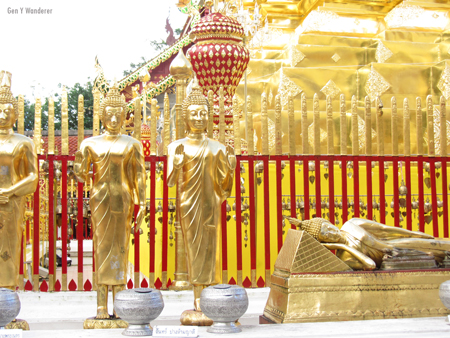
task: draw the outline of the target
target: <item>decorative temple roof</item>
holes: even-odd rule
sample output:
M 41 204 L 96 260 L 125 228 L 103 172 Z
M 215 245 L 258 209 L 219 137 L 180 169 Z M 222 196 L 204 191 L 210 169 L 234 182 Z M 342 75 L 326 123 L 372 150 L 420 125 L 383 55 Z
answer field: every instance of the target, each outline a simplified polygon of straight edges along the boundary
M 128 108 L 129 112 L 134 111 L 134 98 L 132 86 L 138 86 L 142 82 L 140 77 L 144 69 L 153 75 L 146 90 L 147 102 L 151 102 L 151 99 L 163 93 L 169 88 L 175 84 L 175 80 L 171 76 L 168 71 L 171 61 L 180 50 L 189 48 L 192 43 L 189 33 L 191 27 L 196 24 L 200 17 L 200 13 L 189 18 L 184 27 L 182 35 L 176 42 L 140 67 L 119 81 L 119 89 L 125 96 L 128 102 Z M 96 64 L 97 76 L 94 82 L 94 87 L 98 88 L 103 95 L 108 91 L 109 86 L 98 60 L 96 60 Z M 144 94 L 140 85 L 139 94 L 142 102 Z

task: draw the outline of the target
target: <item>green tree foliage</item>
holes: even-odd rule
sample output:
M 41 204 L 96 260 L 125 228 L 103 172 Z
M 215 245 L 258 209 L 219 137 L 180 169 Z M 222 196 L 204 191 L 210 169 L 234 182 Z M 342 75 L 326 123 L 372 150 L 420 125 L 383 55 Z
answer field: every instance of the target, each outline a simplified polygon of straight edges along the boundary
M 92 82 L 90 81 L 83 85 L 77 83 L 72 87 L 67 87 L 68 99 L 69 130 L 78 130 L 78 98 L 81 93 L 84 98 L 84 129 L 91 130 L 93 126 L 93 103 L 94 101 L 92 92 L 93 86 Z M 25 98 L 24 103 L 24 126 L 25 130 L 34 130 L 35 116 L 35 103 Z M 54 121 L 55 123 L 55 130 L 61 130 L 61 94 L 56 94 L 54 99 L 55 115 Z M 42 106 L 41 115 L 41 124 L 42 130 L 48 130 L 48 107 L 49 103 L 47 98 Z M 60 83 L 59 87 L 62 87 Z
M 141 57 L 141 61 L 135 64 L 136 63 L 130 63 L 130 70 L 126 70 L 123 72 L 123 76 L 125 77 L 129 75 L 135 70 L 139 68 L 145 64 L 147 62 L 144 57 Z
M 168 47 L 166 40 L 162 39 L 158 39 L 160 40 L 153 40 L 149 42 L 150 46 L 158 53 L 162 51 Z M 123 72 L 123 76 L 125 77 L 129 75 L 134 71 L 139 68 L 143 66 L 148 61 L 143 57 L 141 57 L 141 61 L 135 64 L 136 63 L 130 63 L 130 69 Z M 179 39 L 178 38 L 182 32 L 182 28 L 176 28 L 174 32 L 177 39 Z

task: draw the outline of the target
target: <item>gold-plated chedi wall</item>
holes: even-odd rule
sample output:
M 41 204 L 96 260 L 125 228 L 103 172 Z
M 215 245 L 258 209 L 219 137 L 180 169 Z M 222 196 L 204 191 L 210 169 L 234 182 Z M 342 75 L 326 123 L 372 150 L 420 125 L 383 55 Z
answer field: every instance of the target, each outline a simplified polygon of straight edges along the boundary
M 312 100 L 315 92 L 323 103 L 318 107 L 322 115 L 326 110 L 324 99 L 328 96 L 334 99 L 333 110 L 339 111 L 339 96 L 344 93 L 346 102 L 346 111 L 350 112 L 350 99 L 355 94 L 360 117 L 366 96 L 370 97 L 372 107 L 376 107 L 375 99 L 379 97 L 383 103 L 386 120 L 390 121 L 392 96 L 396 96 L 399 108 L 406 97 L 410 102 L 411 132 L 416 132 L 416 105 L 411 103 L 420 97 L 423 103 L 427 95 L 431 95 L 435 119 L 440 95 L 448 102 L 450 98 L 450 34 L 450 5 L 446 2 L 434 0 L 418 1 L 348 1 L 344 4 L 337 1 L 294 1 L 287 3 L 268 0 L 261 4 L 261 12 L 268 17 L 269 31 L 264 37 L 263 49 L 253 49 L 248 69 L 248 93 L 252 99 L 256 127 L 255 140 L 262 140 L 258 125 L 261 91 L 266 92 L 270 127 L 274 125 L 275 95 L 280 94 L 282 108 L 283 152 L 288 152 L 288 128 L 287 103 L 289 94 L 293 96 L 295 109 L 294 128 L 297 147 L 302 145 L 302 133 L 299 112 L 301 93 L 305 94 L 308 100 L 308 122 L 312 123 Z M 383 135 L 378 136 L 387 144 L 392 144 L 389 125 L 386 121 Z M 327 133 L 325 125 L 321 125 L 321 153 L 325 153 Z M 242 80 L 237 90 L 239 103 L 244 103 L 244 84 Z M 339 138 L 334 134 L 334 153 L 339 151 Z M 411 149 L 411 153 L 420 153 L 415 138 Z M 405 153 L 403 142 L 399 142 L 399 153 Z M 335 113 L 332 118 L 337 128 L 339 116 Z M 374 131 L 372 139 L 375 145 L 377 137 Z M 364 149 L 364 144 L 360 139 L 359 149 Z M 399 129 L 399 138 L 403 138 L 403 131 Z M 347 152 L 351 153 L 351 142 L 349 142 Z M 403 113 L 399 109 L 398 118 L 402 118 Z M 425 134 L 426 123 L 422 123 L 422 127 Z M 261 143 L 255 142 L 261 152 Z M 275 152 L 273 141 L 270 150 Z M 364 121 L 360 120 L 359 124 L 363 127 Z M 425 120 L 424 110 L 421 118 Z

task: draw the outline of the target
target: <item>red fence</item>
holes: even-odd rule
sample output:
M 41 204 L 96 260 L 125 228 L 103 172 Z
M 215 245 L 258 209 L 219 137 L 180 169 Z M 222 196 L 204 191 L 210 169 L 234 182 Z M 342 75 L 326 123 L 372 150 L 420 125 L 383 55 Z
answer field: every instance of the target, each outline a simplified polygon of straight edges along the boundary
M 283 244 L 284 224 L 283 215 L 308 219 L 316 215 L 323 216 L 335 224 L 342 224 L 350 217 L 363 217 L 385 223 L 393 218 L 391 225 L 404 227 L 409 230 L 426 231 L 426 224 L 432 224 L 430 232 L 436 237 L 448 237 L 448 192 L 447 167 L 448 157 L 386 156 L 343 156 L 337 155 L 309 156 L 237 156 L 234 193 L 242 198 L 229 197 L 230 201 L 235 200 L 235 218 L 227 217 L 228 211 L 225 201 L 222 210 L 223 236 L 223 271 L 230 271 L 232 265 L 237 267 L 237 279 L 230 274 L 225 282 L 236 283 L 249 287 L 265 286 L 278 252 Z M 72 221 L 67 212 L 70 201 L 68 195 L 69 180 L 73 178 L 67 162 L 74 160 L 74 156 L 40 155 L 39 161 L 48 161 L 48 226 L 49 286 L 45 280 L 38 286 L 40 255 L 40 231 L 34 231 L 32 238 L 32 270 L 34 287 L 29 280 L 25 286 L 25 290 L 90 290 L 95 287 L 95 282 L 86 278 L 83 263 L 83 243 L 86 237 L 92 238 L 92 231 L 88 231 L 86 218 L 83 214 L 83 197 L 87 201 L 89 194 L 81 183 L 76 183 L 78 216 L 75 235 L 78 241 L 78 259 L 77 278 L 68 279 L 67 248 L 64 241 L 70 238 L 68 230 Z M 166 157 L 151 156 L 145 158 L 148 167 L 150 193 L 146 219 L 149 231 L 148 248 L 142 248 L 139 239 L 139 231 L 134 227 L 134 264 L 134 276 L 127 286 L 147 286 L 166 289 L 171 283 L 172 274 L 168 275 L 169 259 L 175 259 L 169 255 L 169 189 L 166 183 Z M 157 201 L 156 190 L 158 164 L 163 165 L 162 214 L 162 231 L 161 278 L 155 279 L 157 263 L 155 249 Z M 61 233 L 62 243 L 61 280 L 56 278 L 55 261 L 56 244 L 55 231 L 56 223 L 54 205 L 57 184 L 60 188 L 61 198 Z M 39 186 L 34 195 L 34 225 L 40 224 L 40 191 Z M 61 179 L 55 180 L 54 161 L 61 161 Z M 140 254 L 148 250 L 149 266 L 141 265 Z M 247 245 L 246 235 L 249 240 L 249 262 L 245 261 L 244 255 Z M 235 238 L 228 238 L 228 227 L 235 226 Z M 263 199 L 263 211 L 256 204 L 257 197 Z M 271 218 L 276 214 L 276 227 L 271 227 Z M 231 241 L 235 241 L 236 252 L 230 252 Z M 257 246 L 262 246 L 263 255 L 257 255 Z M 248 173 L 242 173 L 241 164 L 247 166 Z M 285 178 L 283 172 L 287 165 L 289 174 Z M 250 270 L 244 271 L 244 263 L 249 264 Z M 275 238 L 276 250 L 271 249 L 274 244 L 270 241 Z M 95 276 L 95 264 L 92 264 L 92 276 Z M 248 230 L 243 229 L 244 222 L 248 222 Z M 147 276 L 140 280 L 141 271 Z M 247 183 L 243 184 L 241 179 L 244 175 Z M 263 233 L 262 242 L 256 240 Z M 272 205 L 275 193 L 276 206 Z M 248 185 L 248 194 L 243 192 Z M 418 221 L 418 229 L 413 225 Z M 263 189 L 257 188 L 262 183 Z M 288 203 L 283 202 L 286 196 Z

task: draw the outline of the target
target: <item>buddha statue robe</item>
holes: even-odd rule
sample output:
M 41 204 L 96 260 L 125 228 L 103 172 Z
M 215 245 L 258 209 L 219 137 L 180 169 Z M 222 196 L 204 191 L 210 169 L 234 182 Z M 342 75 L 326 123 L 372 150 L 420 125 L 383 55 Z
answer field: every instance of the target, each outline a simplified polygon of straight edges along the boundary
M 221 206 L 231 192 L 234 171 L 229 168 L 226 147 L 219 142 L 206 137 L 200 140 L 185 138 L 172 142 L 168 148 L 168 177 L 173 171 L 173 160 L 176 148 L 183 143 L 185 160 L 182 170 L 182 180 L 178 181 L 180 194 L 180 220 L 187 254 L 188 270 L 190 282 L 194 285 L 210 285 L 219 283 L 221 276 L 221 236 L 222 232 L 221 215 Z
M 94 173 L 93 186 L 90 197 L 91 219 L 94 233 L 93 237 L 95 264 L 95 269 L 97 273 L 97 283 L 105 285 L 123 285 L 127 283 L 128 254 L 132 221 L 135 205 L 141 201 L 145 201 L 145 175 L 143 151 L 141 143 L 134 138 L 124 135 L 104 135 L 89 138 L 84 140 L 76 157 L 75 172 L 80 181 L 85 181 L 92 163 Z
M 24 226 L 24 219 L 26 195 L 32 193 L 36 190 L 38 180 L 37 171 L 37 158 L 32 141 L 28 138 L 19 134 L 15 134 L 11 131 L 6 135 L 0 135 L 0 189 L 9 189 L 13 188 L 15 191 L 14 195 L 10 196 L 8 202 L 4 204 L 0 204 L 0 287 L 10 287 L 14 288 L 19 285 L 19 278 L 20 256 L 22 237 Z

